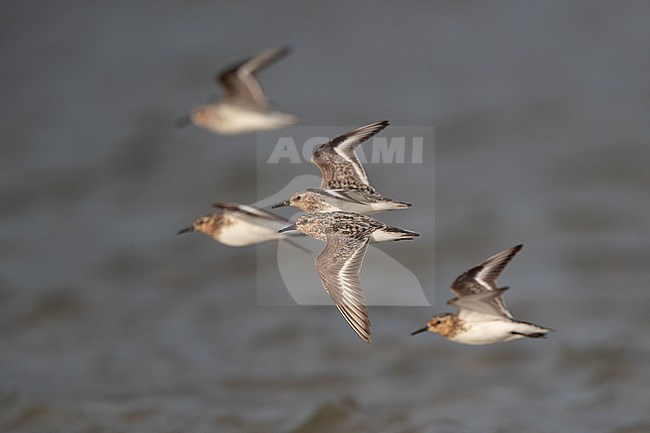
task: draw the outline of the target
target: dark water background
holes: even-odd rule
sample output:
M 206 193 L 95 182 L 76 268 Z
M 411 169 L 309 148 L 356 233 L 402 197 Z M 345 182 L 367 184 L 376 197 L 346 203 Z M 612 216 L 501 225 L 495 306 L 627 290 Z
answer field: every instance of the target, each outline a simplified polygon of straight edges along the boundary
M 650 431 L 650 108 L 648 3 L 644 2 L 232 2 L 5 2 L 0 7 L 0 87 L 0 430 L 10 432 L 400 432 L 599 432 L 638 433 Z M 255 202 L 259 197 L 254 168 L 257 136 L 219 137 L 193 127 L 175 131 L 173 121 L 217 90 L 210 80 L 217 69 L 257 51 L 291 43 L 295 52 L 261 75 L 269 96 L 284 110 L 302 115 L 310 125 L 360 125 L 387 117 L 395 125 L 435 125 L 435 217 L 416 208 L 385 218 L 430 235 L 416 242 L 382 248 L 416 270 L 434 307 L 374 307 L 371 311 L 375 341 L 366 347 L 352 334 L 334 307 L 258 307 L 256 257 L 275 257 L 277 246 L 231 249 L 199 236 L 175 237 L 175 232 L 218 201 Z M 434 312 L 445 310 L 449 283 L 458 273 L 499 250 L 521 242 L 526 245 L 499 281 L 512 287 L 506 298 L 516 317 L 556 328 L 550 339 L 480 347 L 456 345 L 431 334 L 409 337 Z M 412 190 L 414 204 L 431 196 L 431 188 L 413 185 L 408 175 L 395 176 L 395 166 L 372 166 L 368 170 L 384 192 Z M 285 175 L 278 173 L 277 189 L 287 184 Z

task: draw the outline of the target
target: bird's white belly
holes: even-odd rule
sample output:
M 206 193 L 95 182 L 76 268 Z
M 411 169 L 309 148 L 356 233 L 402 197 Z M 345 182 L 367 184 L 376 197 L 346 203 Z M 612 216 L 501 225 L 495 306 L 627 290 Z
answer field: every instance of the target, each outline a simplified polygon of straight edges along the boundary
M 273 227 L 265 227 L 257 224 L 253 224 L 246 221 L 241 220 L 234 224 L 230 225 L 222 229 L 217 240 L 225 245 L 234 246 L 246 246 L 283 238 L 286 236 L 276 231 L 283 226 L 279 224 L 277 228 Z
M 325 200 L 325 201 L 330 207 L 322 211 L 326 212 L 341 211 L 352 212 L 362 214 L 373 213 L 374 211 L 369 204 L 365 204 L 348 201 L 340 199 L 333 198 L 329 198 Z
M 223 134 L 236 134 L 280 128 L 291 123 L 289 118 L 294 117 L 273 111 L 266 111 L 251 109 L 247 107 L 230 104 L 223 104 L 218 106 L 215 114 L 220 121 L 214 123 L 216 131 Z
M 499 320 L 474 323 L 470 323 L 468 329 L 461 333 L 449 339 L 459 343 L 474 345 L 479 345 L 490 344 L 509 341 L 523 338 L 523 335 L 512 334 L 513 331 L 517 332 L 519 327 L 517 323 Z
M 346 200 L 332 197 L 328 197 L 324 200 L 330 207 L 331 209 L 321 210 L 325 212 L 340 211 L 354 212 L 361 214 L 371 214 L 386 211 L 405 208 L 406 206 L 387 201 L 367 202 L 363 202 L 363 198 L 359 196 L 359 202 L 351 200 Z

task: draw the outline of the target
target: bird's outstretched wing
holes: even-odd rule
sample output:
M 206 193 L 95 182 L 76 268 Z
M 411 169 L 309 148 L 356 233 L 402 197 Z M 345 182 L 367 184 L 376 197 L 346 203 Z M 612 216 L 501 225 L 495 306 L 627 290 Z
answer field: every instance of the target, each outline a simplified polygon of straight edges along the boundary
M 217 80 L 225 89 L 225 99 L 232 102 L 257 106 L 261 108 L 266 108 L 268 103 L 261 86 L 255 76 L 257 72 L 290 52 L 288 46 L 283 48 L 264 51 L 254 56 L 237 63 L 223 71 L 218 75 Z
M 333 139 L 315 149 L 311 159 L 314 164 L 318 167 L 322 174 L 321 189 L 355 189 L 375 192 L 369 182 L 365 171 L 355 152 L 356 148 L 362 143 L 375 135 L 388 126 L 388 121 L 380 121 L 363 126 Z
M 451 290 L 462 298 L 471 295 L 498 290 L 496 280 L 505 267 L 516 254 L 522 249 L 523 245 L 519 245 L 504 250 L 490 257 L 480 264 L 462 274 L 452 283 Z M 507 317 L 512 318 L 512 315 L 508 309 L 500 296 L 494 296 L 492 303 L 500 309 L 501 313 Z
M 365 235 L 363 238 L 342 236 L 334 233 L 327 235 L 327 244 L 316 260 L 316 267 L 324 287 L 347 322 L 363 341 L 370 344 L 370 322 L 366 305 L 366 300 L 359 275 L 370 237 Z

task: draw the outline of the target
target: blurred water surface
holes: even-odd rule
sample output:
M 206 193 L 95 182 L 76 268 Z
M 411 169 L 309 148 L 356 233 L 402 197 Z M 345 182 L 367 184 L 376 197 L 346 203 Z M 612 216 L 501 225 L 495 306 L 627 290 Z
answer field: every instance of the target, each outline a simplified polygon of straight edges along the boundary
M 416 432 L 526 432 L 597 431 L 630 433 L 650 431 L 650 293 L 650 169 L 648 4 L 643 2 L 443 2 L 429 3 L 175 2 L 39 3 L 12 1 L 2 3 L 0 39 L 2 102 L 0 106 L 0 430 L 11 432 Z M 394 198 L 406 190 L 415 207 L 379 218 L 424 233 L 418 241 L 380 247 L 415 272 L 434 307 L 371 307 L 374 343 L 366 347 L 355 337 L 334 307 L 258 307 L 257 291 L 267 289 L 259 273 L 274 271 L 277 245 L 231 249 L 198 235 L 174 236 L 216 201 L 254 202 L 263 197 L 256 180 L 257 136 L 219 137 L 193 127 L 175 131 L 173 121 L 218 92 L 211 80 L 216 70 L 257 51 L 290 43 L 295 52 L 260 75 L 270 98 L 283 110 L 301 115 L 309 126 L 359 125 L 386 118 L 396 125 L 435 125 L 434 185 L 417 183 L 398 165 L 368 165 L 369 176 L 381 191 Z M 456 275 L 495 252 L 521 242 L 525 245 L 499 281 L 511 287 L 506 299 L 516 317 L 556 328 L 549 339 L 482 347 L 460 346 L 428 334 L 410 337 L 452 294 L 446 289 Z M 264 185 L 273 192 L 290 182 L 285 172 Z M 435 194 L 435 206 L 417 207 Z

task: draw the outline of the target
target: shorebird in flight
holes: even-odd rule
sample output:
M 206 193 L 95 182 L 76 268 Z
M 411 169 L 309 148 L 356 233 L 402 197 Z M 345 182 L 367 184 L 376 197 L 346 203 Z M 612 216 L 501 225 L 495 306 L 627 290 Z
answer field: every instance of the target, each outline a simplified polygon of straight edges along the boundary
M 379 121 L 361 127 L 333 139 L 314 150 L 311 160 L 321 171 L 322 177 L 320 188 L 312 188 L 293 194 L 289 200 L 277 204 L 272 207 L 293 206 L 310 213 L 317 212 L 347 211 L 365 214 L 408 208 L 411 204 L 384 197 L 370 184 L 368 177 L 355 151 L 358 146 L 372 137 L 388 126 L 388 121 Z
M 267 50 L 240 62 L 228 68 L 217 76 L 217 81 L 224 89 L 224 96 L 217 102 L 196 107 L 189 116 L 182 118 L 178 121 L 178 126 L 193 124 L 219 134 L 233 135 L 266 130 L 277 129 L 295 124 L 299 121 L 296 116 L 277 111 L 270 106 L 259 82 L 256 77 L 257 72 L 287 54 L 290 50 L 286 48 Z
M 451 289 L 457 296 L 447 303 L 459 309 L 458 314 L 446 313 L 433 316 L 426 326 L 412 333 L 412 335 L 427 331 L 439 334 L 448 339 L 455 342 L 473 345 L 480 345 L 511 341 L 523 338 L 543 338 L 551 329 L 526 322 L 515 320 L 502 299 L 502 294 L 508 289 L 505 287 L 499 288 L 496 282 L 497 278 L 508 263 L 522 249 L 521 244 L 498 253 L 476 266 L 460 275 L 452 284 Z
M 420 235 L 414 232 L 387 225 L 368 216 L 349 212 L 326 212 L 322 213 L 313 213 L 302 216 L 292 225 L 281 229 L 280 233 L 296 229 L 327 244 L 315 261 L 317 270 L 324 287 L 347 322 L 364 342 L 370 343 L 371 332 L 365 295 L 360 280 L 359 274 L 368 246 L 369 242 L 382 242 L 413 239 Z
M 228 246 L 241 247 L 276 240 L 286 241 L 301 250 L 310 253 L 301 246 L 290 240 L 289 237 L 301 233 L 277 233 L 280 229 L 286 226 L 290 221 L 283 217 L 251 206 L 234 203 L 214 203 L 214 207 L 222 210 L 222 212 L 202 216 L 196 219 L 192 226 L 179 230 L 178 234 L 193 232 L 202 232 L 219 242 Z

